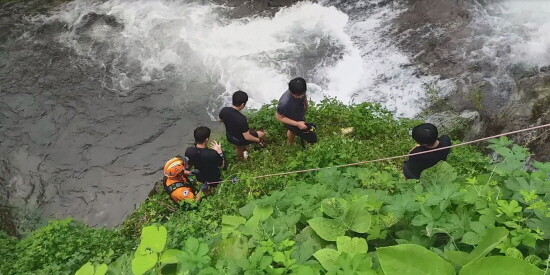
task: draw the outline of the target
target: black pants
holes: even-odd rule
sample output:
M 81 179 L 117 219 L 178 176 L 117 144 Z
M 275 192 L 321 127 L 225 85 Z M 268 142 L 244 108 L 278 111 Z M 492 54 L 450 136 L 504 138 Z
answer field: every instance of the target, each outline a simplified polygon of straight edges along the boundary
M 246 146 L 251 144 L 255 142 L 253 142 L 245 139 L 243 140 L 242 140 L 238 138 L 231 136 L 227 134 L 226 136 L 228 141 L 233 144 L 237 146 Z M 259 137 L 257 132 L 253 129 L 250 129 L 249 132 L 251 135 L 258 138 Z
M 306 132 L 298 128 L 298 127 L 285 124 L 285 128 L 293 133 L 304 141 L 305 141 L 309 143 L 315 143 L 319 140 L 318 139 L 316 132 Z

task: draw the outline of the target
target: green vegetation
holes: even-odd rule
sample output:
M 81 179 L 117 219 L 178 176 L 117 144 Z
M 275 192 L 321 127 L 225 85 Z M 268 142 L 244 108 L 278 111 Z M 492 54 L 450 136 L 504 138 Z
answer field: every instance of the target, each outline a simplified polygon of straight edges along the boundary
M 108 263 L 112 260 L 133 247 L 134 242 L 121 234 L 117 230 L 95 229 L 91 228 L 81 223 L 66 219 L 67 220 L 52 221 L 46 226 L 38 229 L 25 238 L 15 243 L 12 238 L 0 233 L 0 254 L 4 262 L 0 266 L 0 274 L 71 274 L 88 260 Z
M 484 93 L 484 87 L 482 86 L 476 85 L 467 95 L 467 97 L 477 110 L 480 111 L 484 109 L 483 107 Z
M 328 166 L 403 154 L 414 145 L 407 132 L 416 121 L 394 118 L 391 113 L 374 104 L 344 105 L 333 99 L 311 106 L 308 119 L 317 123 L 320 142 L 305 149 L 286 146 L 283 127 L 274 120 L 275 105 L 269 105 L 249 115 L 254 127 L 269 130 L 269 148 L 251 151 L 251 161 L 234 163 L 235 153 L 228 144 L 224 144 L 231 166 L 224 173 L 229 179 L 238 174 L 239 182 L 220 184 L 216 195 L 206 198 L 200 205 L 187 203 L 175 205 L 162 193 L 152 196 L 116 230 L 92 229 L 71 221 L 55 221 L 19 241 L 0 234 L 1 255 L 0 274 L 71 274 L 140 274 L 477 274 L 543 274 L 548 264 L 550 229 L 550 211 L 548 207 L 550 163 L 528 162 L 529 154 L 527 150 L 512 143 L 505 138 L 493 141 L 489 147 L 499 156 L 494 163 L 473 147 L 456 148 L 449 159 L 426 171 L 420 181 L 405 181 L 401 174 L 401 160 L 338 169 L 332 168 L 313 172 L 253 180 L 253 176 L 285 171 Z M 350 133 L 343 134 L 340 129 L 354 127 Z

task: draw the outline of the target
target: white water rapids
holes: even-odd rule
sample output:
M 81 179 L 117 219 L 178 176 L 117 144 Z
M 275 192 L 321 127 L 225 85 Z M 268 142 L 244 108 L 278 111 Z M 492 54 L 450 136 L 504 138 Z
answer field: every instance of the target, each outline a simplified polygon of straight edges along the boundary
M 335 97 L 347 103 L 370 101 L 379 102 L 400 116 L 413 116 L 426 107 L 425 94 L 427 86 L 438 89 L 444 94 L 455 87 L 450 81 L 441 81 L 437 75 L 419 75 L 409 56 L 395 47 L 391 37 L 392 21 L 404 8 L 399 5 L 376 5 L 380 0 L 354 2 L 346 5 L 348 11 L 360 13 L 349 16 L 331 5 L 330 0 L 319 3 L 304 2 L 281 10 L 272 17 L 259 16 L 230 20 L 225 15 L 229 8 L 213 4 L 163 0 L 145 0 L 134 1 L 112 0 L 100 4 L 87 1 L 74 1 L 47 19 L 64 21 L 71 29 L 59 39 L 80 54 L 111 68 L 111 81 L 104 86 L 124 94 L 140 83 L 168 77 L 181 78 L 183 84 L 196 79 L 206 79 L 212 83 L 212 90 L 221 85 L 220 98 L 211 99 L 209 111 L 214 114 L 219 107 L 227 103 L 230 93 L 240 89 L 250 94 L 252 108 L 278 98 L 285 91 L 288 80 L 296 76 L 304 76 L 310 83 L 310 95 L 316 101 L 326 96 Z M 478 11 L 478 18 L 484 21 L 475 23 L 496 30 L 484 41 L 487 45 L 480 54 L 493 58 L 505 58 L 507 64 L 520 62 L 541 66 L 550 64 L 550 2 L 543 0 L 526 1 L 501 1 L 491 4 L 488 9 Z M 96 24 L 87 30 L 89 39 L 82 41 L 80 26 L 91 13 L 114 17 L 123 27 L 117 28 L 104 24 Z M 504 46 L 511 47 L 511 55 L 503 57 L 496 53 Z M 98 54 L 96 50 L 98 43 L 108 48 Z M 110 55 L 107 63 L 106 52 Z
M 48 19 L 64 21 L 71 29 L 59 39 L 80 54 L 105 66 L 111 66 L 113 81 L 105 87 L 124 93 L 139 83 L 167 77 L 179 77 L 185 82 L 198 78 L 212 81 L 212 89 L 219 85 L 223 88 L 219 96 L 226 99 L 233 92 L 240 89 L 249 93 L 253 108 L 278 98 L 285 90 L 288 82 L 293 77 L 302 76 L 308 79 L 310 95 L 315 101 L 327 96 L 336 97 L 346 103 L 369 101 L 379 102 L 402 116 L 413 116 L 425 106 L 420 99 L 424 97 L 425 84 L 440 85 L 437 76 L 418 76 L 407 55 L 398 50 L 387 35 L 391 30 L 391 20 L 400 13 L 400 9 L 387 7 L 370 9 L 363 17 L 352 20 L 345 14 L 328 3 L 324 5 L 305 2 L 281 10 L 272 17 L 252 17 L 229 21 L 223 14 L 228 8 L 211 4 L 186 3 L 163 0 L 150 0 L 130 1 L 113 0 L 100 4 L 78 1 L 69 4 Z M 89 39 L 83 41 L 80 27 L 86 16 L 92 13 L 111 16 L 123 25 L 122 29 L 103 24 L 96 24 L 87 30 Z M 107 45 L 109 54 L 117 53 L 116 57 L 106 60 L 105 53 L 97 54 L 97 44 Z M 210 112 L 214 111 L 225 103 L 213 97 Z M 357 7 L 368 4 L 362 1 L 356 3 Z M 139 66 L 138 72 L 128 66 Z

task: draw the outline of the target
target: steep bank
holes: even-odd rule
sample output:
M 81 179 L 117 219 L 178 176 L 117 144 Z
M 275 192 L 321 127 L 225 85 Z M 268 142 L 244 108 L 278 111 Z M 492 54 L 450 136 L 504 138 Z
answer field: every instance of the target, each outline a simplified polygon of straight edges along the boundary
M 466 269 L 465 261 L 473 261 L 485 256 L 498 256 L 507 262 L 513 261 L 513 267 L 492 264 L 488 273 L 503 274 L 510 268 L 518 268 L 518 274 L 530 267 L 533 271 L 528 274 L 541 274 L 548 256 L 548 207 L 544 200 L 544 188 L 550 169 L 547 163 L 535 163 L 535 171 L 525 166 L 528 151 L 501 140 L 491 142 L 491 148 L 504 157 L 495 163 L 472 146 L 454 148 L 448 160 L 423 172 L 420 180 L 405 181 L 402 176 L 402 159 L 349 167 L 344 167 L 254 179 L 253 176 L 279 172 L 321 167 L 399 154 L 413 146 L 408 129 L 418 122 L 405 119 L 395 119 L 392 113 L 375 104 L 367 103 L 351 106 L 331 100 L 310 108 L 308 115 L 312 121 L 322 121 L 330 126 L 318 125 L 319 142 L 303 150 L 298 146 L 287 146 L 285 135 L 273 135 L 267 148 L 251 151 L 250 161 L 234 162 L 224 173 L 224 177 L 239 176 L 237 183 L 222 183 L 215 194 L 204 199 L 199 205 L 192 203 L 172 204 L 165 193 L 152 196 L 124 223 L 122 230 L 89 228 L 69 220 L 55 221 L 13 245 L 14 240 L 0 235 L 0 257 L 7 260 L 0 263 L 0 271 L 7 275 L 32 274 L 72 274 L 86 262 L 109 264 L 111 274 L 124 274 L 131 270 L 161 269 L 160 265 L 146 265 L 140 260 L 163 249 L 171 249 L 159 259 L 167 259 L 170 254 L 181 255 L 169 261 L 194 274 L 202 273 L 221 274 L 271 273 L 275 270 L 282 274 L 300 273 L 297 266 L 313 269 L 306 274 L 327 274 L 331 267 L 324 264 L 323 249 L 337 246 L 343 251 L 341 238 L 353 238 L 364 245 L 358 252 L 368 257 L 385 249 L 395 249 L 396 245 L 417 246 L 417 251 L 401 254 L 409 260 L 423 253 L 433 253 L 431 260 L 401 261 L 410 265 L 420 264 L 425 273 L 434 273 L 433 259 L 446 263 L 450 274 L 454 274 L 453 264 Z M 276 106 L 270 105 L 250 114 L 253 127 L 267 129 L 271 133 L 284 133 L 285 129 L 273 116 Z M 366 265 L 360 270 L 379 269 L 381 265 L 367 257 L 355 264 L 335 252 L 336 263 L 345 275 L 353 273 L 353 266 Z M 343 133 L 333 127 L 343 122 L 354 131 Z M 227 150 L 227 159 L 236 159 L 233 150 Z M 148 243 L 157 247 L 149 251 L 142 248 Z M 479 247 L 484 247 L 486 251 L 478 255 Z M 436 258 L 444 253 L 448 258 Z M 461 254 L 468 258 L 453 257 Z M 130 244 L 125 237 L 131 236 Z

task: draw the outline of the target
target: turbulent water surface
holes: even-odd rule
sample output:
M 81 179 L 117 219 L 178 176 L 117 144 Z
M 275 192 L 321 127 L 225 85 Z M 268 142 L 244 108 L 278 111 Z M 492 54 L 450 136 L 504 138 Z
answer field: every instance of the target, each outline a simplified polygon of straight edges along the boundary
M 514 87 L 511 66 L 538 67 L 550 65 L 550 3 L 543 1 L 498 1 L 460 5 L 468 14 L 442 26 L 427 22 L 401 29 L 414 5 L 406 1 L 339 1 L 301 2 L 286 8 L 271 8 L 269 12 L 251 9 L 243 11 L 225 4 L 196 1 L 145 0 L 133 1 L 112 0 L 107 1 L 74 1 L 37 14 L 24 6 L 5 5 L 0 22 L 9 27 L 2 30 L 0 72 L 2 99 L 0 105 L 1 130 L 0 161 L 1 199 L 13 205 L 29 209 L 38 209 L 46 217 L 74 216 L 92 225 L 116 225 L 146 197 L 152 182 L 162 177 L 159 169 L 168 157 L 182 152 L 191 141 L 190 134 L 195 126 L 203 124 L 219 128 L 212 120 L 234 90 L 241 89 L 251 95 L 250 106 L 257 107 L 276 99 L 285 91 L 288 80 L 296 76 L 304 76 L 309 82 L 309 94 L 315 101 L 329 95 L 347 103 L 370 101 L 380 102 L 399 116 L 413 117 L 430 105 L 426 89 L 437 90 L 440 96 L 456 93 L 461 87 L 484 82 L 492 84 L 495 95 L 506 98 Z M 425 64 L 431 50 L 415 42 L 434 41 L 453 28 L 461 30 L 449 40 L 448 55 L 463 58 L 463 64 L 450 64 L 440 55 Z M 474 74 L 467 66 L 481 66 Z M 462 1 L 442 1 L 451 6 Z M 487 100 L 503 102 L 496 96 Z

